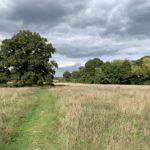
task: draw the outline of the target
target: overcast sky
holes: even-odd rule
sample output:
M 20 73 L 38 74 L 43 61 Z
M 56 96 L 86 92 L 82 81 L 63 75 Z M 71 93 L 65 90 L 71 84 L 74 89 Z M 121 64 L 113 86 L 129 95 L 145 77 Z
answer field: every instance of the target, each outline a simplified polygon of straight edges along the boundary
M 84 64 L 87 60 L 91 58 L 98 57 L 105 61 L 107 60 L 120 59 L 136 59 L 146 55 L 150 55 L 150 0 L 0 0 L 0 40 L 10 37 L 17 32 L 22 29 L 29 29 L 32 31 L 37 32 L 48 39 L 54 46 L 57 50 L 57 54 L 53 56 L 58 63 L 60 68 L 57 72 L 57 76 L 61 75 L 64 70 L 73 70 Z

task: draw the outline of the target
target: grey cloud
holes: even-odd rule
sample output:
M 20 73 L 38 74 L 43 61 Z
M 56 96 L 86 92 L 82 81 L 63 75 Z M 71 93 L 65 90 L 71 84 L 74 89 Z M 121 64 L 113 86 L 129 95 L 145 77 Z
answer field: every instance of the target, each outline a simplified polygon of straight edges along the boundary
M 127 31 L 130 35 L 133 35 L 138 37 L 139 36 L 148 37 L 150 34 L 150 26 L 149 28 L 150 20 L 150 1 L 148 0 L 142 0 L 144 1 L 138 0 L 134 0 L 127 5 L 128 10 L 127 14 L 129 19 L 129 23 Z
M 118 51 L 115 47 L 114 49 L 110 46 L 111 47 L 99 46 L 87 46 L 83 45 L 79 46 L 72 45 L 68 46 L 65 45 L 60 47 L 58 46 L 57 50 L 58 48 L 58 52 L 64 55 L 66 55 L 73 58 L 88 57 L 107 56 L 105 55 L 109 56 L 113 56 L 112 55 L 114 56 Z
M 49 22 L 53 23 L 64 16 L 66 13 L 67 15 L 67 9 L 60 4 L 55 2 L 56 1 L 38 0 L 33 0 L 31 1 L 27 0 L 23 0 L 21 1 L 17 1 L 19 2 L 15 4 L 13 13 L 8 17 L 11 19 L 16 20 L 20 20 L 24 22 L 25 24 L 29 24 L 44 23 Z
M 29 29 L 40 33 L 51 41 L 57 49 L 58 53 L 74 58 L 85 57 L 95 57 L 99 56 L 104 57 L 118 57 L 118 53 L 119 54 L 127 56 L 141 54 L 150 54 L 150 50 L 148 49 L 149 43 L 145 42 L 147 39 L 149 42 L 150 30 L 149 26 L 150 22 L 150 0 L 108 0 L 110 1 L 102 0 L 74 0 L 76 1 L 66 0 L 12 0 L 10 4 L 10 0 L 4 0 L 7 2 L 5 7 L 0 7 L 0 15 L 1 19 L 0 24 L 0 32 L 12 34 L 16 32 L 21 29 Z
M 80 14 L 72 19 L 71 21 L 71 25 L 74 27 L 85 28 L 92 27 L 96 27 L 100 29 L 99 32 L 99 34 L 105 36 L 103 35 L 116 34 L 117 32 L 121 32 L 122 27 L 126 25 L 126 16 L 124 10 L 124 5 L 121 5 L 121 3 L 116 3 L 116 2 L 112 4 L 101 4 L 101 2 L 95 0 L 91 2 L 92 7 L 87 7 L 86 10 L 80 12 Z
M 88 7 L 83 11 L 82 11 L 76 16 L 71 20 L 71 25 L 74 27 L 83 28 L 87 28 L 91 26 L 93 27 L 97 27 L 102 30 L 98 31 L 100 36 L 106 36 L 106 37 L 111 35 L 116 36 L 123 36 L 126 38 L 128 38 L 136 36 L 137 39 L 141 36 L 149 36 L 150 30 L 149 24 L 150 22 L 150 1 L 148 0 L 131 0 L 133 1 L 125 0 L 120 1 L 118 0 L 114 1 L 114 3 L 110 4 L 104 4 L 98 3 L 100 2 L 95 0 L 90 3 L 94 2 L 93 3 L 93 5 Z
M 18 1 L 14 0 L 15 5 L 14 3 L 12 10 L 13 9 L 12 13 L 8 16 L 9 19 L 22 21 L 23 23 L 28 25 L 33 24 L 37 24 L 44 25 L 44 24 L 50 27 L 51 25 L 55 25 L 63 21 L 64 17 L 69 16 L 69 15 L 74 13 L 79 10 L 82 9 L 84 3 L 78 0 L 74 2 L 70 3 L 70 1 L 66 0 L 55 1 L 53 0 L 32 0 L 22 0 Z
M 10 32 L 10 28 L 15 31 L 20 29 L 21 28 L 25 28 L 34 29 L 38 31 L 44 32 L 44 30 L 50 30 L 51 28 L 56 26 L 63 22 L 68 21 L 65 19 L 71 15 L 75 14 L 86 6 L 85 4 L 85 0 L 82 1 L 78 0 L 74 1 L 66 0 L 61 0 L 57 1 L 51 0 L 25 0 L 13 0 L 11 1 L 11 5 L 7 6 L 10 2 L 6 0 L 7 3 L 5 4 L 6 6 L 2 9 L 0 11 L 1 16 L 0 29 L 6 32 Z M 8 28 L 8 23 L 3 27 L 4 22 L 10 22 Z M 20 26 L 13 26 L 14 21 L 16 24 L 20 24 Z

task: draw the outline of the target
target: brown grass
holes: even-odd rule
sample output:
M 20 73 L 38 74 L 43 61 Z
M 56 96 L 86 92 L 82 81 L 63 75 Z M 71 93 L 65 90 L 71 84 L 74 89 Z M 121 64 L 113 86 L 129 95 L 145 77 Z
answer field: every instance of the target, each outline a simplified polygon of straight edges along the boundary
M 30 88 L 0 88 L 0 149 L 2 148 L 11 137 L 17 123 L 25 109 L 34 102 L 35 99 L 32 97 L 31 99 L 31 92 L 34 90 Z
M 31 90 L 28 88 L 0 88 L 0 97 L 6 97 L 10 96 L 19 95 L 20 94 L 21 95 L 25 94 L 29 91 Z
M 56 124 L 61 128 L 59 130 L 61 150 L 150 150 L 150 86 L 133 86 L 111 85 L 99 85 L 77 84 L 58 84 L 57 82 L 57 86 L 53 88 L 49 88 L 50 92 L 54 92 L 58 97 L 57 104 L 58 118 L 60 123 Z M 3 145 L 10 142 L 9 139 L 12 139 L 12 137 L 20 118 L 24 115 L 26 110 L 36 101 L 36 97 L 32 93 L 34 90 L 34 88 L 1 88 L 0 91 L 0 149 L 3 149 Z M 48 132 L 48 128 L 44 131 Z
M 60 113 L 61 130 L 60 128 L 61 137 L 63 142 L 62 147 L 63 150 L 150 150 L 150 86 L 132 86 L 110 85 L 96 85 L 74 84 L 63 84 L 64 86 L 58 86 L 53 89 L 54 92 L 58 94 L 59 101 L 57 106 Z

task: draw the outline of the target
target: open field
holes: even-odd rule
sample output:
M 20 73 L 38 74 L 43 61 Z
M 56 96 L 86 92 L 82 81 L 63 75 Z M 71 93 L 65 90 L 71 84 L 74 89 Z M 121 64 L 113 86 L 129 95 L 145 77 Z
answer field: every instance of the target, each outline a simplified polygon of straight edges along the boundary
M 44 88 L 40 88 L 0 89 L 0 136 L 0 140 L 1 144 L 0 149 L 7 150 L 150 150 L 150 86 L 101 85 L 75 84 L 63 84 L 57 83 L 55 87 L 51 88 L 48 87 Z
M 58 108 L 60 110 L 61 130 L 61 134 L 63 141 L 62 149 L 65 150 L 104 150 L 150 150 L 150 86 L 132 86 L 110 85 L 96 85 L 74 84 L 64 84 L 68 86 L 54 88 L 53 91 L 59 95 L 59 99 Z

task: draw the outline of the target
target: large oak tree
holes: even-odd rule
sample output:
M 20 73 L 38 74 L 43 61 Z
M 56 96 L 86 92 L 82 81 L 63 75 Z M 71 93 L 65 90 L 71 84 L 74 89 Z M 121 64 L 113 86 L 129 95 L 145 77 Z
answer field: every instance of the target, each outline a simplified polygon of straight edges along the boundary
M 23 30 L 18 33 L 12 37 L 13 38 L 3 40 L 2 43 L 1 48 L 0 55 L 3 59 L 3 68 L 7 69 L 11 72 L 10 73 L 11 80 L 15 86 L 26 86 L 39 85 L 43 85 L 44 83 L 48 84 L 52 84 L 52 82 L 55 72 L 55 68 L 57 67 L 57 63 L 56 62 L 51 60 L 52 54 L 55 53 L 55 49 L 52 44 L 48 43 L 46 38 L 41 37 L 38 33 L 32 32 L 27 30 Z

